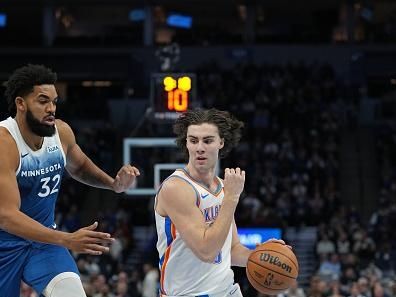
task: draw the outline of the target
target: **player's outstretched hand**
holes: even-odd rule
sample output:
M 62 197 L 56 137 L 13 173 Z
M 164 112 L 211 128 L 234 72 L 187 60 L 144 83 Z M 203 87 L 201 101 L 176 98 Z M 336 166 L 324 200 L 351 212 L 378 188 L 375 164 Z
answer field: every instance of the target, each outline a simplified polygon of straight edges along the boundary
M 245 177 L 245 171 L 239 168 L 233 169 L 235 168 L 226 168 L 225 170 L 224 183 L 224 191 L 226 199 L 230 199 L 234 201 L 234 202 L 238 202 L 239 200 L 240 195 L 242 192 L 244 187 Z
M 109 251 L 108 245 L 114 241 L 110 234 L 101 232 L 94 231 L 97 227 L 99 223 L 95 222 L 92 225 L 82 228 L 72 233 L 68 234 L 65 244 L 64 243 L 65 247 L 71 250 L 79 253 L 83 253 L 95 255 L 100 255 L 105 252 Z
M 140 174 L 139 170 L 135 167 L 130 165 L 124 165 L 118 172 L 115 178 L 112 186 L 114 191 L 114 192 L 119 193 L 123 192 L 132 186 L 137 176 L 141 175 Z

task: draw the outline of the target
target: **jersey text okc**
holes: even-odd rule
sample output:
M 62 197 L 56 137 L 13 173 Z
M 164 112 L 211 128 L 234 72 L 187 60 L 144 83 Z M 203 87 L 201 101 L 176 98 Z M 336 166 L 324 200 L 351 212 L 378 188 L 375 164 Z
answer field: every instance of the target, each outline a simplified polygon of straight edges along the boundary
M 205 222 L 209 222 L 214 221 L 217 217 L 219 213 L 221 206 L 222 205 L 216 205 L 208 208 L 205 208 L 203 213 L 205 218 Z

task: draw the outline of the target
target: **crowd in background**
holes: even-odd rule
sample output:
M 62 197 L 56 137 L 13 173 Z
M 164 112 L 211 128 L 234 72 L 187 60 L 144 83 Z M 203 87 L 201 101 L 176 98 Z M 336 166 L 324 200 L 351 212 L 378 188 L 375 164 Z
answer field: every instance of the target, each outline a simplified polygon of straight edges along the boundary
M 337 78 L 331 66 L 315 63 L 309 66 L 302 63 L 282 65 L 238 65 L 229 69 L 221 69 L 214 63 L 209 63 L 196 71 L 198 79 L 198 93 L 204 107 L 213 107 L 228 110 L 245 123 L 244 136 L 240 145 L 230 156 L 221 163 L 222 167 L 231 166 L 244 168 L 247 173 L 245 191 L 237 209 L 236 220 L 238 226 L 258 226 L 286 228 L 290 226 L 317 226 L 319 238 L 314 252 L 318 258 L 317 274 L 313 275 L 307 288 L 296 287 L 278 296 L 315 297 L 328 296 L 379 297 L 396 296 L 395 259 L 395 238 L 390 227 L 396 218 L 395 175 L 396 129 L 390 125 L 378 139 L 378 153 L 381 170 L 382 188 L 378 208 L 374 210 L 369 221 L 365 221 L 353 207 L 341 200 L 339 183 L 340 169 L 340 132 L 345 126 L 354 126 L 359 100 L 353 88 Z M 134 225 L 139 224 L 133 214 L 119 206 L 110 211 L 103 211 L 96 215 L 102 230 L 111 233 L 116 239 L 108 255 L 97 257 L 76 254 L 76 259 L 88 297 L 157 297 L 159 279 L 158 264 L 149 257 L 136 266 L 125 265 L 136 244 L 133 234 Z M 73 231 L 82 227 L 85 198 L 88 194 L 88 188 L 66 178 L 63 183 L 57 210 L 57 222 L 60 230 Z M 77 131 L 77 137 L 84 151 L 108 172 L 115 172 L 112 155 L 122 153 L 113 151 L 116 131 L 107 128 L 99 131 L 89 130 Z M 21 290 L 21 297 L 38 296 L 24 285 Z M 263 295 L 243 286 L 245 296 L 254 297 Z M 149 169 L 154 162 L 153 156 L 146 156 L 143 161 Z M 152 128 L 144 127 L 145 131 L 156 131 Z
M 236 67 L 229 70 L 221 70 L 210 64 L 198 71 L 202 96 L 205 100 L 204 106 L 215 106 L 229 111 L 245 122 L 244 138 L 241 144 L 225 161 L 224 166 L 239 166 L 246 169 L 248 176 L 245 189 L 247 197 L 241 201 L 237 215 L 238 226 L 266 226 L 281 227 L 301 225 L 317 225 L 322 219 L 330 216 L 339 199 L 338 186 L 338 155 L 339 129 L 348 119 L 348 108 L 352 109 L 344 99 L 347 91 L 342 83 L 337 80 L 330 66 L 317 64 L 309 65 L 300 64 L 283 66 L 264 65 L 260 66 L 249 65 Z

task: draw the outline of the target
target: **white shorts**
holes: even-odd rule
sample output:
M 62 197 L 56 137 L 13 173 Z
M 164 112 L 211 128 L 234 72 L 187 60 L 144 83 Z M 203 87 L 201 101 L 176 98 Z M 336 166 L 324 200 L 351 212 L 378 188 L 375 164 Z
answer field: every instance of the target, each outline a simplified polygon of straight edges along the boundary
M 160 297 L 243 297 L 242 293 L 241 292 L 239 284 L 238 285 L 237 283 L 230 286 L 225 290 L 221 292 L 208 295 L 189 296 L 185 295 L 179 295 L 175 296 L 171 295 L 167 295 L 161 294 Z

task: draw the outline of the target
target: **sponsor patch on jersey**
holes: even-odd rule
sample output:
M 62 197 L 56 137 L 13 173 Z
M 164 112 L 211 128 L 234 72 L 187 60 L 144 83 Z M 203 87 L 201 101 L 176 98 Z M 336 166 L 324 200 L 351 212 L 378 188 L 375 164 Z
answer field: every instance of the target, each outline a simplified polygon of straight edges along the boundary
M 47 151 L 48 153 L 52 153 L 59 150 L 59 147 L 56 145 L 52 146 L 48 146 L 47 148 Z

